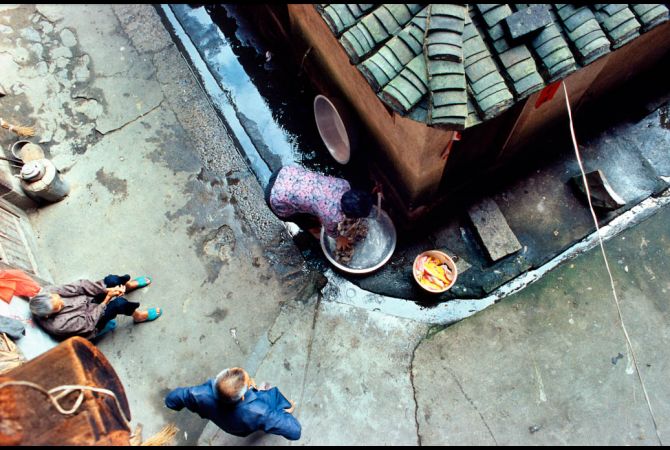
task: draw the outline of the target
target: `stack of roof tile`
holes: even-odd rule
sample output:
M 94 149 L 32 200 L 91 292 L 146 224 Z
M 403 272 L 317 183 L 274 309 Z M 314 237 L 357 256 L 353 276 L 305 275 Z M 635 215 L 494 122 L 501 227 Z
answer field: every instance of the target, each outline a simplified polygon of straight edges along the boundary
M 667 7 L 661 4 L 633 4 L 631 6 L 638 19 L 642 24 L 642 31 L 645 32 L 651 29 L 657 25 L 668 20 L 669 15 L 669 11 Z
M 571 73 L 577 70 L 576 62 L 562 33 L 559 26 L 555 23 L 556 19 L 555 14 L 550 8 L 548 12 L 552 21 L 541 29 L 531 40 L 532 47 L 539 60 L 541 70 L 548 83 L 564 78 Z M 529 5 L 515 4 L 517 12 L 523 12 L 528 11 Z
M 424 54 L 426 62 L 430 92 L 428 124 L 446 126 L 452 129 L 463 129 L 465 125 L 465 120 L 468 114 L 466 84 L 463 62 L 463 33 L 465 21 L 465 17 L 468 13 L 465 5 L 455 4 L 430 4 L 426 33 Z
M 347 52 L 352 62 L 356 64 L 388 39 L 399 32 L 414 16 L 424 6 L 415 4 L 384 4 L 379 6 L 370 13 L 365 15 L 354 25 L 345 32 L 339 40 Z
M 594 4 L 595 16 L 612 43 L 612 48 L 615 49 L 620 47 L 640 35 L 639 34 L 640 24 L 631 10 L 624 4 Z
M 345 31 L 357 22 L 359 18 L 372 9 L 376 5 L 370 4 L 334 4 L 330 5 L 320 5 L 322 9 L 321 14 L 333 33 L 338 37 Z
M 578 59 L 582 65 L 587 65 L 610 51 L 610 43 L 595 17 L 594 13 L 587 6 L 577 6 L 569 4 L 556 4 L 557 13 L 561 20 L 564 29 L 576 48 Z
M 485 120 L 496 116 L 513 104 L 514 99 L 498 69 L 484 41 L 469 16 L 466 16 L 463 37 L 464 59 L 465 71 L 474 102 Z
M 388 41 L 376 52 L 357 66 L 377 93 L 392 79 L 415 57 L 423 53 L 423 42 L 427 17 L 427 7 L 422 10 L 395 36 Z
M 535 61 L 525 44 L 514 45 L 506 36 L 502 21 L 513 12 L 507 4 L 476 4 L 477 8 L 486 24 L 486 30 L 498 55 L 499 60 L 506 71 L 504 71 L 517 98 L 522 99 L 544 86 L 544 82 L 536 67 Z
M 466 128 L 499 115 L 514 103 L 541 89 L 545 84 L 558 80 L 636 38 L 641 32 L 645 32 L 669 19 L 668 7 L 660 4 L 596 4 L 592 6 L 565 4 L 479 4 L 475 6 L 460 4 L 317 4 L 315 6 L 348 55 L 383 102 L 398 113 L 433 126 L 456 130 Z

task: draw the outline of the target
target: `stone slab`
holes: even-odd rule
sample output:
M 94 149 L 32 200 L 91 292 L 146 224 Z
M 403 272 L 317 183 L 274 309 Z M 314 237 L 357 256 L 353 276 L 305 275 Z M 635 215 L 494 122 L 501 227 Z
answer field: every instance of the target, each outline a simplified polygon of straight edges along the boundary
M 468 209 L 468 213 L 485 247 L 490 258 L 494 261 L 498 260 L 521 249 L 521 245 L 512 231 L 495 201 L 489 198 L 487 198 L 472 206 Z

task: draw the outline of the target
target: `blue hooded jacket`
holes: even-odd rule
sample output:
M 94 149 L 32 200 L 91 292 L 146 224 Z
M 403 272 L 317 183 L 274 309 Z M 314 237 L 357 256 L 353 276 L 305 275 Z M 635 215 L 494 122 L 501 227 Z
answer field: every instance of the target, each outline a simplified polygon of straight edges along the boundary
M 266 390 L 257 390 L 251 387 L 245 394 L 243 400 L 231 405 L 225 403 L 220 400 L 215 384 L 215 379 L 213 378 L 200 385 L 191 387 L 179 387 L 170 392 L 165 399 L 165 404 L 168 408 L 179 411 L 184 407 L 213 422 L 223 430 L 236 436 L 245 437 L 254 432 L 260 430 L 273 434 L 280 435 L 290 440 L 299 440 L 301 433 L 301 425 L 293 415 L 286 412 L 284 408 L 290 408 L 291 404 L 276 387 Z

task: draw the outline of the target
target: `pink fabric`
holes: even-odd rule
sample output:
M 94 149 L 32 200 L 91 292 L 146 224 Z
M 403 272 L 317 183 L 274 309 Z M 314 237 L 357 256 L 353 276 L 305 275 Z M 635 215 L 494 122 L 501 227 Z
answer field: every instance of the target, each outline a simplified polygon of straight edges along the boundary
M 279 172 L 270 194 L 270 205 L 274 212 L 281 218 L 286 218 L 297 213 L 304 213 L 313 215 L 318 217 L 327 234 L 333 237 L 337 237 L 337 226 L 345 217 L 341 210 L 340 203 L 342 195 L 350 189 L 350 184 L 345 180 L 339 178 L 318 174 L 297 166 L 284 166 Z

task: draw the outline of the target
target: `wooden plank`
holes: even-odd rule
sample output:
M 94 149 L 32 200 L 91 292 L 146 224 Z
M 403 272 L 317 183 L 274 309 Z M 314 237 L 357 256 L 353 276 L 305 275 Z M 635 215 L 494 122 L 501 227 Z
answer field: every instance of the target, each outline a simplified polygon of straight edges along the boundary
M 485 247 L 490 258 L 494 261 L 498 260 L 521 249 L 521 245 L 517 239 L 495 201 L 489 198 L 485 198 L 468 209 L 468 213 Z

